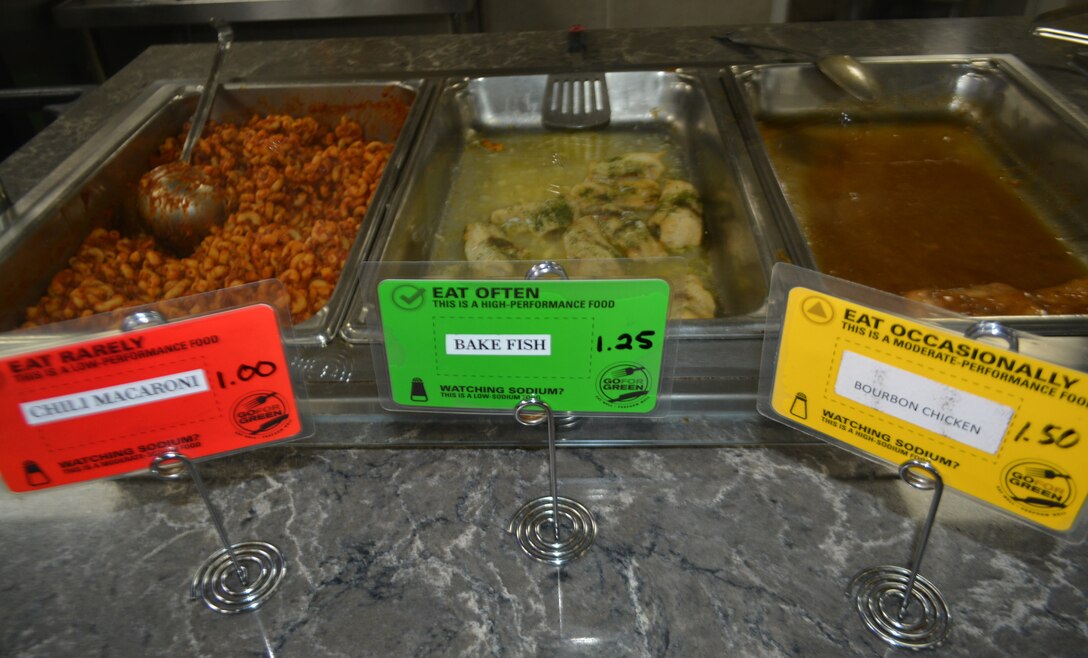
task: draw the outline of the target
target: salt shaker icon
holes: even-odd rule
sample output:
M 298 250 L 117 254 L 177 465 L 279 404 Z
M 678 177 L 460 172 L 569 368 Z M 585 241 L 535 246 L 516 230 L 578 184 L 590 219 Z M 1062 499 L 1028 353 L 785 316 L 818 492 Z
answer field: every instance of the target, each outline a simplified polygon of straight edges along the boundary
M 790 406 L 790 414 L 801 419 L 807 419 L 807 397 L 804 393 L 798 392 Z
M 26 460 L 23 464 L 24 472 L 26 479 L 28 485 L 34 487 L 42 486 L 50 484 L 51 480 L 45 473 L 37 463 L 31 460 Z
M 424 402 L 428 401 L 428 396 L 422 379 L 417 377 L 412 379 L 411 386 L 410 397 L 411 401 Z

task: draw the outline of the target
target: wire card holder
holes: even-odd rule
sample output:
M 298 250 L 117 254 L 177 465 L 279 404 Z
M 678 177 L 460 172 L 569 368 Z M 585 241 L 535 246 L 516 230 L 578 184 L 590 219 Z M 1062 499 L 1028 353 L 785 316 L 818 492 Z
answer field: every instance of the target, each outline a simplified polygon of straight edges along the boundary
M 591 416 L 661 415 L 667 413 L 675 364 L 675 342 L 667 337 L 669 308 L 689 267 L 683 259 L 673 257 L 641 260 L 499 261 L 440 263 L 383 262 L 364 274 L 353 314 L 367 323 L 381 405 L 394 411 L 508 414 L 513 405 L 515 421 L 524 426 L 546 425 L 548 437 L 550 495 L 531 500 L 519 509 L 506 528 L 531 559 L 560 566 L 585 554 L 596 540 L 597 523 L 585 505 L 558 493 L 556 465 L 556 427 L 571 431 Z
M 517 404 L 514 412 L 515 420 L 525 426 L 547 425 L 550 495 L 531 500 L 520 508 L 511 520 L 506 531 L 513 535 L 522 551 L 534 560 L 558 566 L 563 565 L 585 554 L 595 541 L 597 530 L 595 519 L 586 507 L 578 501 L 558 495 L 556 460 L 556 426 L 555 417 L 550 406 L 535 395 Z
M 178 480 L 188 473 L 205 504 L 223 548 L 207 559 L 192 581 L 192 594 L 217 613 L 232 614 L 257 609 L 276 589 L 286 573 L 286 561 L 280 549 L 266 542 L 231 543 L 195 462 L 310 435 L 314 423 L 299 402 L 306 394 L 305 382 L 291 364 L 298 362 L 290 340 L 291 319 L 285 288 L 274 280 L 107 313 L 12 335 L 0 357 L 0 370 L 18 375 L 0 383 L 0 472 L 11 491 L 26 492 L 67 484 L 145 472 L 164 480 Z
M 951 615 L 943 597 L 935 585 L 920 575 L 920 567 L 943 492 L 943 482 L 937 470 L 929 463 L 911 459 L 899 468 L 899 476 L 914 488 L 934 491 L 929 510 L 914 550 L 909 568 L 894 566 L 879 566 L 862 571 L 853 578 L 847 591 L 848 596 L 852 596 L 859 614 L 867 628 L 883 640 L 897 647 L 916 650 L 936 647 L 944 641 L 951 629 Z
M 201 598 L 210 609 L 225 614 L 233 614 L 254 610 L 263 604 L 273 593 L 286 573 L 286 560 L 282 551 L 270 543 L 255 541 L 232 543 L 227 535 L 220 513 L 214 505 L 195 463 L 180 453 L 168 452 L 154 458 L 150 467 L 151 475 L 166 481 L 176 481 L 188 474 L 204 503 L 223 547 L 206 559 L 192 581 L 191 599 Z
M 546 425 L 548 444 L 550 496 L 537 498 L 523 505 L 509 522 L 507 532 L 513 535 L 522 551 L 534 560 L 557 566 L 561 566 L 585 554 L 595 541 L 597 530 L 595 519 L 586 507 L 574 499 L 558 496 L 556 457 L 556 431 L 557 419 L 551 407 L 534 394 L 516 406 L 514 413 L 515 421 L 526 426 Z M 554 275 L 564 281 L 570 278 L 561 265 L 552 261 L 544 261 L 533 266 L 526 274 L 526 280 L 535 280 Z M 567 428 L 574 428 L 580 421 L 574 414 L 563 414 L 560 422 Z M 546 535 L 548 526 L 552 530 L 550 540 Z
M 1088 432 L 1088 377 L 1082 372 L 1088 364 L 1088 350 L 1081 344 L 1035 336 L 991 319 L 971 318 L 779 262 L 773 269 L 757 407 L 761 414 L 877 462 L 898 466 L 900 478 L 915 488 L 934 491 L 932 501 L 908 567 L 884 566 L 864 570 L 852 579 L 848 591 L 866 628 L 892 646 L 915 650 L 936 647 L 950 635 L 952 614 L 936 586 L 918 573 L 945 485 L 1050 534 L 1084 534 L 1085 485 L 1088 481 L 1088 441 L 1081 441 L 1081 432 Z

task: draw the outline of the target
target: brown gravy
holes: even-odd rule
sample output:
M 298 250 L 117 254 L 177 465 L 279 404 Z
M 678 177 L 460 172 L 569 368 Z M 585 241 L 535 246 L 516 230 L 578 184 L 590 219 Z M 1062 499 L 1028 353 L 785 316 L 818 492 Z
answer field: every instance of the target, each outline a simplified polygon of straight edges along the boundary
M 1027 290 L 1045 287 L 1088 275 L 1088 267 L 1072 254 L 1016 190 L 1021 182 L 988 151 L 973 126 L 948 121 L 833 124 L 825 122 L 764 122 L 759 127 L 787 198 L 799 220 L 822 272 L 895 293 L 922 288 L 943 288 L 1000 282 Z

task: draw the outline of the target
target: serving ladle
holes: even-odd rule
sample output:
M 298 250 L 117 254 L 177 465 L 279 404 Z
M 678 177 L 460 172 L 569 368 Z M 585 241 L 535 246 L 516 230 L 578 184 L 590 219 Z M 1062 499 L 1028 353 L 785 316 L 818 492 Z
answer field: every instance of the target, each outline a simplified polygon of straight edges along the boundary
M 222 196 L 201 169 L 191 164 L 192 151 L 209 117 L 218 86 L 219 73 L 225 56 L 233 41 L 233 29 L 227 24 L 216 20 L 213 25 L 217 31 L 217 49 L 208 78 L 202 90 L 179 160 L 156 167 L 141 178 L 138 187 L 137 209 L 147 230 L 158 240 L 180 254 L 188 254 L 217 225 L 222 224 L 226 217 L 226 210 Z
M 833 83 L 853 97 L 864 102 L 873 102 L 879 97 L 879 86 L 866 67 L 854 57 L 843 54 L 834 54 L 817 57 L 811 53 L 787 47 L 764 44 L 737 39 L 728 34 L 712 37 L 721 44 L 732 47 L 748 55 L 754 55 L 754 49 L 770 50 L 797 56 L 804 59 L 813 61 L 818 70 Z

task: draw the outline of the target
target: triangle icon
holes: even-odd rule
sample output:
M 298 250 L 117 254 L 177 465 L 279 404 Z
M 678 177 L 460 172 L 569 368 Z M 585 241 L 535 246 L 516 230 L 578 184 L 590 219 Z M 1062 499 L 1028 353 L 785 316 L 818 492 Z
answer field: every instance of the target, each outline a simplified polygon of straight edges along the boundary
M 830 319 L 830 314 L 826 304 L 823 300 L 815 299 L 808 306 L 805 310 L 806 314 L 809 315 L 815 319 L 824 320 Z

